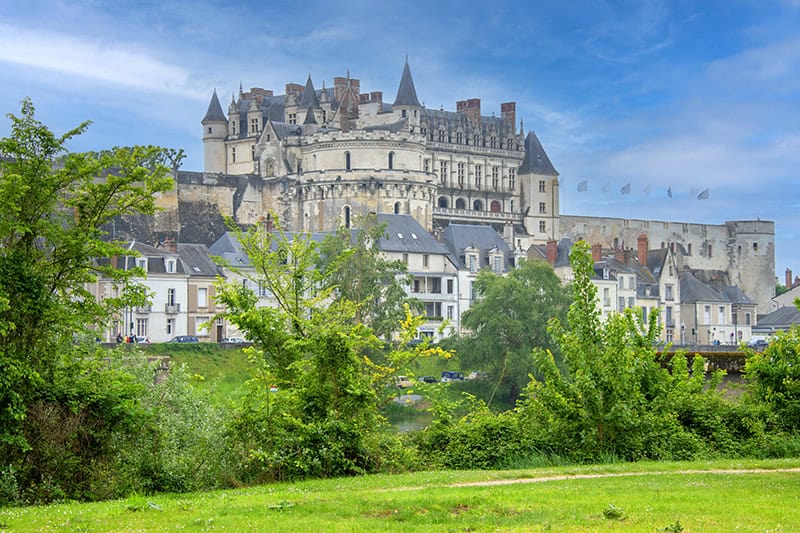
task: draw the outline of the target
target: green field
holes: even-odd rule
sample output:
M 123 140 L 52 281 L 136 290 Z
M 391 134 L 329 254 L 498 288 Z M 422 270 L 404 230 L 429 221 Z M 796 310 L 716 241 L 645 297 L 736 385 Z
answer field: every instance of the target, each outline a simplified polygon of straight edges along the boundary
M 728 461 L 681 463 L 637 463 L 502 471 L 426 472 L 276 484 L 244 489 L 180 495 L 131 496 L 123 500 L 86 504 L 76 503 L 0 510 L 0 531 L 164 531 L 182 529 L 193 531 L 524 531 L 797 531 L 800 523 L 800 460 L 774 461 Z

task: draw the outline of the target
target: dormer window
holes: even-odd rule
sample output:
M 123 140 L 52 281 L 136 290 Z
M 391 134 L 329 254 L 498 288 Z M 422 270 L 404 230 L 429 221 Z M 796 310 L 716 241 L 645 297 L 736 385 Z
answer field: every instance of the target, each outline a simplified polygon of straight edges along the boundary
M 603 279 L 608 280 L 610 275 L 609 268 L 605 267 L 607 268 L 603 268 Z
M 165 260 L 166 266 L 166 272 L 169 273 L 175 273 L 176 271 L 176 260 L 173 258 L 169 258 Z
M 145 258 L 136 258 L 136 265 L 138 268 L 142 268 L 146 273 L 147 270 L 147 259 Z

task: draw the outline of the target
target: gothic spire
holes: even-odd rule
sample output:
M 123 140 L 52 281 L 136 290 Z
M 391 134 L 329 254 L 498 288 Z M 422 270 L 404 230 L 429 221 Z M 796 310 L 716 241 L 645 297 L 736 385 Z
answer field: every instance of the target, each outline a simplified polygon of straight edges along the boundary
M 321 108 L 309 73 L 307 80 L 299 107 L 302 109 L 306 108 L 310 108 L 314 109 Z
M 518 174 L 534 174 L 550 176 L 558 176 L 559 174 L 554 168 L 538 138 L 535 133 L 532 131 L 527 134 L 525 141 L 525 155 L 523 161 L 518 170 Z
M 207 111 L 201 122 L 203 124 L 210 122 L 227 122 L 227 119 L 223 111 L 215 89 L 214 90 Z
M 394 105 L 399 106 L 403 105 L 408 106 L 414 106 L 421 107 L 417 95 L 407 59 L 406 60 Z

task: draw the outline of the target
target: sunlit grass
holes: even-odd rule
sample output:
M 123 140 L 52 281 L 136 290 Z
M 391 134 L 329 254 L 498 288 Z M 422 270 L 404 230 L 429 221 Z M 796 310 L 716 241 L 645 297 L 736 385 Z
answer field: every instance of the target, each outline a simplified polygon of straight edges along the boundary
M 800 468 L 800 460 L 760 461 L 731 461 L 621 464 L 559 467 L 507 471 L 423 472 L 391 476 L 385 475 L 276 484 L 235 490 L 175 495 L 134 495 L 122 500 L 90 504 L 68 504 L 0 510 L 0 529 L 15 531 L 163 531 L 175 529 L 249 531 L 563 531 L 676 531 L 679 526 L 685 531 L 793 531 L 800 522 L 800 471 L 782 472 L 777 469 Z M 744 469 L 771 470 L 767 472 L 746 473 Z

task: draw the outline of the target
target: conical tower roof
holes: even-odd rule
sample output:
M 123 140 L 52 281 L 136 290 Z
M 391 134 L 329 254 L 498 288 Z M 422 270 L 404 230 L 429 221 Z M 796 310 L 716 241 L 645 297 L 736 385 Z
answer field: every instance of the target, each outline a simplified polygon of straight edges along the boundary
M 227 122 L 227 118 L 223 111 L 215 89 L 214 90 L 207 111 L 201 122 L 203 124 L 210 122 Z
M 519 174 L 534 174 L 552 176 L 558 176 L 559 174 L 554 168 L 538 138 L 535 133 L 531 131 L 526 137 L 525 142 L 525 154 L 524 159 L 518 171 Z
M 299 107 L 302 109 L 307 108 L 313 108 L 311 109 L 321 108 L 309 73 L 307 81 Z
M 394 104 L 396 106 L 414 106 L 421 107 L 419 100 L 418 100 L 408 61 L 406 60 L 396 98 Z
M 308 108 L 305 119 L 303 123 L 305 125 L 317 124 L 317 123 L 314 112 L 312 108 Z

